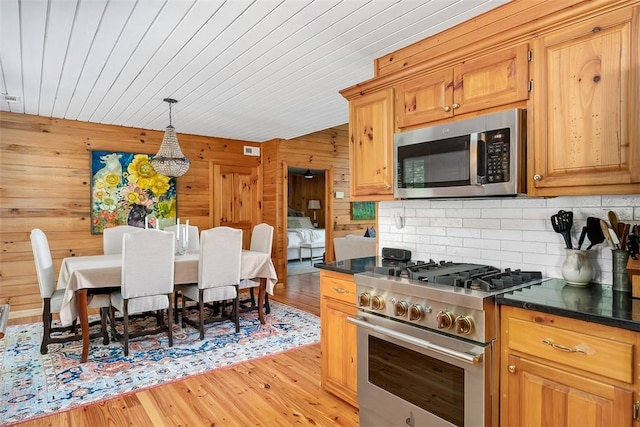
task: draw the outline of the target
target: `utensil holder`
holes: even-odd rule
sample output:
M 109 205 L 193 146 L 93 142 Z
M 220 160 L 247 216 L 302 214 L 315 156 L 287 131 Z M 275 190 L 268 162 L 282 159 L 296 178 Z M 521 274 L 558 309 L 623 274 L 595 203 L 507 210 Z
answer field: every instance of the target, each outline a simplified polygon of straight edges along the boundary
M 566 257 L 561 270 L 562 276 L 568 284 L 575 286 L 585 286 L 589 284 L 593 278 L 594 274 L 594 269 L 590 257 L 590 251 L 585 250 L 565 249 Z
M 631 283 L 627 269 L 627 265 L 629 257 L 629 252 L 621 249 L 614 249 L 612 252 L 612 261 L 613 283 L 613 291 L 626 292 L 632 292 Z

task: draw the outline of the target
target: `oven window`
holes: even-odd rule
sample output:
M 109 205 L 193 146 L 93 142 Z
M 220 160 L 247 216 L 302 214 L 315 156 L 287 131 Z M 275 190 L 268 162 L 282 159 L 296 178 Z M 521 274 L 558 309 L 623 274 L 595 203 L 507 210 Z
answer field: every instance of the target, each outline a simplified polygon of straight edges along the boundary
M 369 382 L 457 426 L 464 426 L 464 369 L 394 344 L 369 334 L 368 375 Z
M 397 147 L 399 175 L 401 188 L 423 188 L 470 185 L 470 155 L 469 151 L 470 139 L 469 135 L 464 136 Z

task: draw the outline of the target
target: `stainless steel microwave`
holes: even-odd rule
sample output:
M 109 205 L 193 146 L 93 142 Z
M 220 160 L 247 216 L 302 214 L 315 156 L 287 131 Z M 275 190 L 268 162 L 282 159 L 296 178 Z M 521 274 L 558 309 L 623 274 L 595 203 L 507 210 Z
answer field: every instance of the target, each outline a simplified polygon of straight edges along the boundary
M 476 197 L 487 196 L 513 196 L 526 192 L 526 109 L 512 109 L 504 111 L 395 134 L 394 139 L 394 165 L 396 173 L 394 189 L 394 196 L 398 198 Z

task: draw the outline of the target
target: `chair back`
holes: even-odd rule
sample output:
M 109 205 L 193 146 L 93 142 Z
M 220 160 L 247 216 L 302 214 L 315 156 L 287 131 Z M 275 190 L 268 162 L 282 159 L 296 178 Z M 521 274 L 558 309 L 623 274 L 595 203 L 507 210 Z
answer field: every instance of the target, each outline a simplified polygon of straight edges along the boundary
M 123 298 L 127 299 L 155 295 L 172 293 L 174 288 L 174 278 L 175 236 L 171 233 L 154 229 L 142 229 L 138 232 L 124 234 L 123 241 L 121 282 L 122 287 L 121 292 Z
M 198 251 L 200 247 L 199 238 L 199 229 L 197 226 L 189 225 L 188 228 L 188 251 Z M 182 224 L 180 227 L 180 233 L 177 240 L 176 245 L 177 248 L 181 247 L 182 240 L 184 239 L 183 230 L 186 226 L 186 224 Z M 177 232 L 177 225 L 170 226 L 164 227 L 163 231 L 171 232 L 175 235 Z
M 234 285 L 238 285 L 240 281 L 241 269 L 242 247 L 242 230 L 224 226 L 221 226 L 210 229 L 201 231 L 198 283 L 199 288 L 207 288 Z
M 42 230 L 36 228 L 31 231 L 30 237 L 40 292 L 42 298 L 51 298 L 56 288 L 56 283 L 53 264 L 47 237 Z
M 252 233 L 250 246 L 250 250 L 255 251 L 271 254 L 272 250 L 272 246 L 273 238 L 274 227 L 265 223 L 261 223 L 254 226 Z
M 121 254 L 123 249 L 123 234 L 143 230 L 142 228 L 126 225 L 119 225 L 114 227 L 106 228 L 103 231 L 103 253 L 106 255 L 117 254 Z

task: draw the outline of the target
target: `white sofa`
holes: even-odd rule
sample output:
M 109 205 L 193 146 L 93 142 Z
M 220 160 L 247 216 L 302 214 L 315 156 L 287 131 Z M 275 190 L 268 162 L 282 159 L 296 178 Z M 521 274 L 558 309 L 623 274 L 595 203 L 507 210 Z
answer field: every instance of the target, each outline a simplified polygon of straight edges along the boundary
M 376 249 L 376 238 L 365 237 L 354 235 L 348 235 L 344 237 L 337 237 L 333 239 L 334 243 L 334 248 L 336 261 L 373 256 L 377 256 Z

